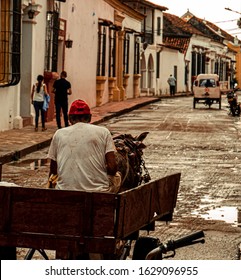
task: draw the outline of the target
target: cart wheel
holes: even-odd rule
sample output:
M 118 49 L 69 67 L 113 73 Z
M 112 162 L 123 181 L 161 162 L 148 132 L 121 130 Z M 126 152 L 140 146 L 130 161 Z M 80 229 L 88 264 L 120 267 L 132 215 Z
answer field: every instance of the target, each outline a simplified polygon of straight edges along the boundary
M 135 244 L 133 252 L 133 256 L 132 259 L 135 260 L 145 260 L 146 257 L 149 252 L 156 248 L 161 244 L 159 238 L 147 236 L 143 236 L 139 237 Z
M 193 109 L 197 108 L 196 107 L 196 99 L 194 97 L 193 102 Z
M 221 110 L 221 97 L 219 100 L 219 110 Z

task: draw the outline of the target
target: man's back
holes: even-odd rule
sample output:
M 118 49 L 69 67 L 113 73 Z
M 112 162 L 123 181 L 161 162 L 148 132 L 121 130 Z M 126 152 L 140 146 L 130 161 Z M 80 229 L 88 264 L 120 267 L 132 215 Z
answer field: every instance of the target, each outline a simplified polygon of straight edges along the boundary
M 68 91 L 71 87 L 71 86 L 70 82 L 63 78 L 61 78 L 55 81 L 53 86 L 55 90 L 55 101 L 66 101 L 68 97 Z
M 175 86 L 176 80 L 174 77 L 169 77 L 168 80 L 169 85 L 174 86 Z
M 109 183 L 106 169 L 105 154 L 115 150 L 110 132 L 106 128 L 85 123 L 77 123 L 69 127 L 57 131 L 53 138 L 50 148 L 48 157 L 58 162 L 58 183 L 57 188 L 62 189 L 67 189 L 87 191 L 105 191 L 109 188 Z

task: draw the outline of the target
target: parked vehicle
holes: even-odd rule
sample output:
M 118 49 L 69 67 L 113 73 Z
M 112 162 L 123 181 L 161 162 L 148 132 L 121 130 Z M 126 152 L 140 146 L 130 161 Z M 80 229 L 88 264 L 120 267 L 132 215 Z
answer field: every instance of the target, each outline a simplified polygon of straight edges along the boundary
M 218 103 L 219 105 L 219 109 L 221 109 L 221 92 L 219 82 L 219 76 L 216 74 L 199 74 L 194 82 L 193 87 L 193 91 L 194 97 L 193 102 L 193 106 L 194 110 L 196 107 L 196 103 L 202 103 L 209 107 L 210 108 L 213 103 Z
M 233 116 L 240 116 L 240 103 L 238 102 L 237 89 L 233 89 L 233 90 L 227 93 L 227 98 L 229 106 L 229 114 Z

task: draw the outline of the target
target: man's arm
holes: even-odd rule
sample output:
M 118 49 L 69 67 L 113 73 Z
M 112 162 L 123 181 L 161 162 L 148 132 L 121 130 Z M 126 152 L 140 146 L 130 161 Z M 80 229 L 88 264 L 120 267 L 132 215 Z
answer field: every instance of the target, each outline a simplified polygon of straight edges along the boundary
M 69 96 L 70 95 L 72 94 L 72 89 L 70 87 L 67 92 Z
M 108 152 L 105 156 L 107 168 L 107 174 L 110 175 L 115 175 L 117 171 L 117 166 L 115 154 L 114 152 Z
M 49 176 L 53 175 L 51 174 L 56 175 L 57 173 L 57 162 L 51 159 L 50 165 L 50 169 Z
M 56 79 L 53 84 L 52 93 L 55 93 L 56 91 Z
M 67 94 L 70 95 L 72 94 L 71 84 L 72 83 L 68 82 L 68 87 Z

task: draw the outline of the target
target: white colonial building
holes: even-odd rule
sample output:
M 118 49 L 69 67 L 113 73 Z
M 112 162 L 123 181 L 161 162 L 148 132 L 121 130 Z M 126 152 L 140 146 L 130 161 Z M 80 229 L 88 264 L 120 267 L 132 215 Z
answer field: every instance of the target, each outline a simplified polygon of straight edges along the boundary
M 102 105 L 108 102 L 116 102 L 131 98 L 137 98 L 144 95 L 160 96 L 169 94 L 169 87 L 167 80 L 171 73 L 177 79 L 176 92 L 190 92 L 193 80 L 197 74 L 214 72 L 220 75 L 221 81 L 228 87 L 238 69 L 235 64 L 239 47 L 231 45 L 234 38 L 210 23 L 199 19 L 188 12 L 181 18 L 167 13 L 168 8 L 154 4 L 145 0 L 8 0 L 1 0 L 0 5 L 1 16 L 0 27 L 0 131 L 22 127 L 33 122 L 34 111 L 30 99 L 31 89 L 36 80 L 37 75 L 43 74 L 51 97 L 50 107 L 47 116 L 47 121 L 54 120 L 54 96 L 52 92 L 52 84 L 62 70 L 67 71 L 67 79 L 71 82 L 73 94 L 69 97 L 69 103 L 78 98 L 86 100 L 91 108 Z

